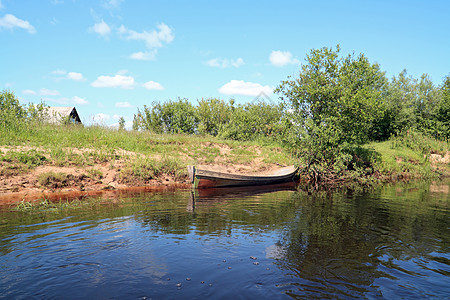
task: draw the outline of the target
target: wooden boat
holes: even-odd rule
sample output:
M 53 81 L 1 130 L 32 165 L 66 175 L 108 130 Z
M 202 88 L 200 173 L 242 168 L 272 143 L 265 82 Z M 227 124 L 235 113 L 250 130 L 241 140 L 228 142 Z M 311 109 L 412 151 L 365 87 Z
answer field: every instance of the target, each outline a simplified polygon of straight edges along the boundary
M 220 172 L 197 168 L 194 166 L 188 166 L 188 170 L 189 176 L 193 184 L 194 188 L 208 188 L 225 187 L 261 185 L 275 184 L 287 182 L 294 182 L 296 177 L 297 169 L 295 166 L 290 166 L 277 169 L 269 174 L 259 175 L 245 175 Z

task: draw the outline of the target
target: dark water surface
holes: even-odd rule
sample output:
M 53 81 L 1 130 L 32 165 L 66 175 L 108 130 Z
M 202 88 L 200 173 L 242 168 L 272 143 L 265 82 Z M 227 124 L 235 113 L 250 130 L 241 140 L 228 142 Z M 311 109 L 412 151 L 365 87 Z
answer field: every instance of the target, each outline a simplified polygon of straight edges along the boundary
M 450 263 L 449 180 L 437 183 L 420 183 L 385 186 L 366 193 L 346 192 L 312 195 L 290 190 L 277 191 L 270 188 L 247 190 L 223 190 L 220 194 L 193 194 L 189 191 L 132 194 L 121 197 L 112 203 L 94 204 L 87 208 L 35 210 L 31 212 L 13 212 L 4 209 L 0 214 L 0 298 L 9 299 L 253 299 L 304 298 L 450 298 Z

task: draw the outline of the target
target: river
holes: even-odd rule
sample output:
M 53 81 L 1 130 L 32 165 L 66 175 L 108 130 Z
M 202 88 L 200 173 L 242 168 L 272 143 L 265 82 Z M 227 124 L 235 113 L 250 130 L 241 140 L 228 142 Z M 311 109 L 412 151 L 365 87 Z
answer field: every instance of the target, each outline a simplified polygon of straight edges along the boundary
M 4 206 L 0 212 L 0 299 L 281 299 L 314 298 L 448 298 L 450 294 L 450 249 L 449 194 L 450 180 L 438 182 L 419 182 L 406 184 L 384 185 L 368 192 L 358 192 L 350 190 L 310 194 L 280 187 L 273 187 L 211 191 L 141 192 L 129 193 L 113 199 L 97 201 L 88 206 L 33 209 L 29 211 L 16 211 Z

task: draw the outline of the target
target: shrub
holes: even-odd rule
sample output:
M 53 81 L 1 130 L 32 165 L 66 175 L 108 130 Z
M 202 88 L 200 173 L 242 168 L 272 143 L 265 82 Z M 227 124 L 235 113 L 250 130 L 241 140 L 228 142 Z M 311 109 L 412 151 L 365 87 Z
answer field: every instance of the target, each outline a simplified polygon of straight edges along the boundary
M 38 176 L 38 182 L 43 186 L 51 188 L 59 188 L 68 186 L 70 177 L 66 174 L 61 172 L 57 173 L 56 173 L 52 171 L 44 173 L 43 173 Z

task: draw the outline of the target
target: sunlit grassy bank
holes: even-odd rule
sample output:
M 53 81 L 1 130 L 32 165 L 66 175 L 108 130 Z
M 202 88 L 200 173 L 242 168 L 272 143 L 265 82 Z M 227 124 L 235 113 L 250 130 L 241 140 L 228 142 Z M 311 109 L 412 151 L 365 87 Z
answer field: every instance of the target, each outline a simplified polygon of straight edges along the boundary
M 155 134 L 148 131 L 136 131 L 118 130 L 97 126 L 86 127 L 74 125 L 65 126 L 59 125 L 42 124 L 31 131 L 19 131 L 14 135 L 0 135 L 0 175 L 3 179 L 18 177 L 17 185 L 4 186 L 2 191 L 20 191 L 22 181 L 33 181 L 34 186 L 43 189 L 58 189 L 72 187 L 83 189 L 89 184 L 95 188 L 103 188 L 117 184 L 130 186 L 169 182 L 187 182 L 187 165 L 194 164 L 228 166 L 234 171 L 250 172 L 259 171 L 278 165 L 289 165 L 301 162 L 292 157 L 288 149 L 272 139 L 263 138 L 252 141 L 240 141 L 226 140 L 211 136 L 176 134 Z M 449 144 L 413 133 L 400 137 L 396 137 L 384 142 L 373 142 L 363 147 L 371 153 L 367 158 L 366 167 L 357 167 L 338 174 L 334 183 L 357 182 L 365 185 L 383 181 L 418 178 L 435 178 L 449 175 L 450 171 L 448 158 Z M 22 179 L 30 174 L 33 179 Z M 307 167 L 300 164 L 301 169 Z
M 183 182 L 187 177 L 187 165 L 192 164 L 232 166 L 236 170 L 264 171 L 266 167 L 276 164 L 286 165 L 295 163 L 292 157 L 277 143 L 267 138 L 250 142 L 242 142 L 220 139 L 215 137 L 178 134 L 156 134 L 145 131 L 136 131 L 116 130 L 98 126 L 85 127 L 75 125 L 67 126 L 43 124 L 31 131 L 22 131 L 13 136 L 1 135 L 0 140 L 0 176 L 5 177 L 22 176 L 36 171 L 37 186 L 55 189 L 76 185 L 84 180 L 102 183 L 112 170 L 114 174 L 108 181 L 128 185 L 148 184 L 152 180 L 165 180 L 170 176 L 170 181 Z

